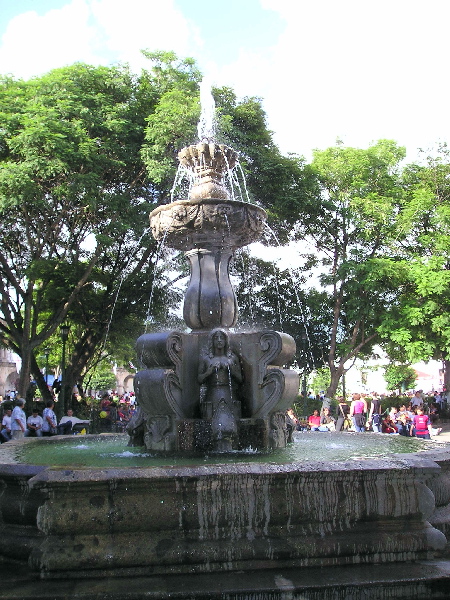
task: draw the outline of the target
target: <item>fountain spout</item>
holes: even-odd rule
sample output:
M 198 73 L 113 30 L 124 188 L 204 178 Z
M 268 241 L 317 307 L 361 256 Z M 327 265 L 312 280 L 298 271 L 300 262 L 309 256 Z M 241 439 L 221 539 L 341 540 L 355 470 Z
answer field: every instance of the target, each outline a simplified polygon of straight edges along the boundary
M 231 171 L 236 164 L 237 158 L 237 153 L 231 148 L 223 144 L 207 143 L 198 143 L 200 144 L 188 146 L 179 152 L 178 157 L 181 164 L 194 175 L 194 182 L 189 195 L 189 199 L 201 199 L 206 198 L 225 199 L 229 199 L 229 195 L 223 183 L 225 170 Z

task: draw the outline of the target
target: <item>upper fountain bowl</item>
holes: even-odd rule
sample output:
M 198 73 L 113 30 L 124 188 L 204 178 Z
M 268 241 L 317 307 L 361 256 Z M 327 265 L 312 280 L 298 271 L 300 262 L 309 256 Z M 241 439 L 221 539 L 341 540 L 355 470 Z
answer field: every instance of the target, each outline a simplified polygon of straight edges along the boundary
M 246 202 L 209 198 L 203 199 L 198 198 L 173 202 L 159 207 L 150 213 L 150 223 L 153 235 L 156 240 L 164 240 L 167 246 L 186 251 L 198 248 L 227 248 L 234 249 L 242 247 L 260 239 L 266 222 L 266 212 L 262 208 Z
M 179 161 L 187 170 L 192 172 L 194 180 L 189 196 L 190 199 L 201 199 L 205 198 L 228 199 L 229 195 L 223 184 L 223 178 L 224 172 L 232 170 L 237 162 L 237 154 L 235 150 L 223 144 L 209 143 L 199 143 L 196 145 L 191 145 L 182 149 L 178 154 Z
M 177 201 L 159 207 L 150 213 L 150 223 L 153 235 L 157 241 L 164 240 L 168 246 L 181 250 L 187 251 L 198 248 L 225 248 L 235 249 L 249 244 L 260 239 L 266 222 L 266 213 L 262 208 L 246 202 L 231 200 L 223 181 L 224 174 L 236 165 L 237 153 L 231 148 L 223 144 L 207 143 L 200 143 L 186 147 L 177 154 L 181 164 L 192 173 L 193 183 L 188 199 Z

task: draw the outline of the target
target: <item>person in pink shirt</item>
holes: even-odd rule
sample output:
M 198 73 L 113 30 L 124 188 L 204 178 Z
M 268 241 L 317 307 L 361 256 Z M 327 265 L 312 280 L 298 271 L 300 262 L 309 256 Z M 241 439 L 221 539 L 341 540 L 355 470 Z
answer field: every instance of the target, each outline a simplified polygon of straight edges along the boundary
M 367 413 L 367 404 L 365 400 L 360 397 L 362 396 L 358 393 L 354 393 L 352 399 L 350 407 L 350 416 L 352 419 L 354 427 L 356 432 L 364 432 L 365 428 L 366 420 L 365 413 Z
M 308 418 L 308 423 L 310 427 L 311 431 L 318 431 L 321 424 L 321 418 L 318 410 L 314 410 L 312 415 Z
M 412 423 L 411 431 L 411 435 L 414 435 L 419 438 L 424 439 L 431 439 L 430 435 L 432 426 L 429 417 L 424 412 L 422 408 L 417 408 L 417 414 L 413 416 Z

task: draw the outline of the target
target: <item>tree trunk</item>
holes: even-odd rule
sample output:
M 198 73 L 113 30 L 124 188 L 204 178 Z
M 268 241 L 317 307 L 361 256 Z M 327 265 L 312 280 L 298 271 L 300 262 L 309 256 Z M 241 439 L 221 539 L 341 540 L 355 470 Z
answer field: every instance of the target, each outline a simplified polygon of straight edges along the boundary
M 326 391 L 326 396 L 329 398 L 334 398 L 341 378 L 345 371 L 343 365 L 340 365 L 336 368 L 335 366 L 332 370 L 330 367 L 330 372 L 331 380 L 329 385 Z
M 33 377 L 36 382 L 38 388 L 45 404 L 49 400 L 53 400 L 52 394 L 49 389 L 44 376 L 38 366 L 33 356 L 32 361 L 32 369 Z
M 31 360 L 31 348 L 27 346 L 22 348 L 21 361 L 21 367 L 19 376 L 19 380 L 17 392 L 18 392 L 18 396 L 25 398 L 30 384 L 30 376 L 31 370 L 30 366 Z
M 444 371 L 444 382 L 443 380 L 444 390 L 448 393 L 450 390 L 450 360 L 445 360 L 443 361 Z

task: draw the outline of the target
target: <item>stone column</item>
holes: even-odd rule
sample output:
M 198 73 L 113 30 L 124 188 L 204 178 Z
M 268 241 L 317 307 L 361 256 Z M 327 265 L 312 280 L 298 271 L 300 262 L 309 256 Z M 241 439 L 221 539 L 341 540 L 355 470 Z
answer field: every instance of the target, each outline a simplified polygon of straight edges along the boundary
M 232 256 L 232 251 L 227 248 L 224 249 L 196 249 L 185 253 L 190 263 L 191 271 L 191 279 L 185 295 L 183 315 L 186 324 L 194 330 L 205 329 L 211 329 L 217 327 L 231 328 L 236 322 L 238 314 L 237 300 L 229 276 L 229 266 Z

